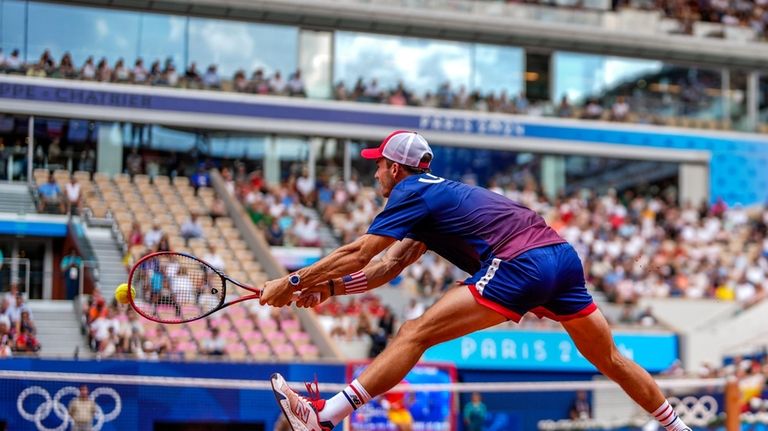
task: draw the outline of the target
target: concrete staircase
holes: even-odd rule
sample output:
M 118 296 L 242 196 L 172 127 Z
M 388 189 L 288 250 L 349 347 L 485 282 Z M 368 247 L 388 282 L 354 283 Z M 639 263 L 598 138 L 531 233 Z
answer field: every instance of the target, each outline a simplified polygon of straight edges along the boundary
M 38 300 L 29 300 L 28 304 L 31 310 L 33 319 L 37 328 L 37 336 L 41 346 L 40 355 L 44 357 L 72 358 L 77 349 L 81 357 L 87 357 L 91 355 L 86 339 L 81 333 L 80 314 L 76 311 L 72 301 Z
M 118 242 L 113 236 L 110 228 L 89 226 L 86 231 L 86 236 L 90 244 L 98 263 L 99 270 L 97 283 L 105 299 L 112 299 L 115 290 L 119 284 L 127 282 L 128 275 L 122 262 L 122 256 Z
M 0 187 L 0 213 L 8 213 L 21 214 L 36 213 L 36 207 L 28 186 L 26 183 L 2 183 Z

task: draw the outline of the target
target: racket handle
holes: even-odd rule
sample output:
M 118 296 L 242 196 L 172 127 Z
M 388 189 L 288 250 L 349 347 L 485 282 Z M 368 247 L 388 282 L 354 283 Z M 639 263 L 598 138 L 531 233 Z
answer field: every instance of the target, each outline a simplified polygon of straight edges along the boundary
M 295 291 L 292 297 L 292 302 L 296 302 L 299 298 L 301 296 L 301 292 L 297 291 L 296 293 Z M 318 301 L 319 301 L 321 297 L 321 296 L 320 292 L 315 292 L 311 295 Z

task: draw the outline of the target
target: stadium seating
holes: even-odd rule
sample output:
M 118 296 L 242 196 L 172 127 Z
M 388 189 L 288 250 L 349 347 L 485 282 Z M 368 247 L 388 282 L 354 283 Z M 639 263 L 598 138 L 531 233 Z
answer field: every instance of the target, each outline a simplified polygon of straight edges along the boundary
M 172 250 L 189 253 L 202 258 L 207 252 L 207 245 L 212 244 L 219 250 L 227 250 L 223 257 L 227 274 L 238 281 L 255 286 L 261 285 L 267 278 L 228 217 L 217 217 L 215 224 L 210 216 L 202 215 L 197 218 L 204 232 L 203 238 L 191 240 L 187 247 L 180 233 L 180 226 L 193 214 L 209 214 L 215 191 L 201 187 L 196 194 L 187 177 L 176 177 L 172 182 L 169 177 L 159 176 L 152 179 L 145 175 L 137 175 L 132 179 L 123 173 L 112 176 L 97 173 L 91 181 L 89 173 L 75 172 L 81 184 L 86 212 L 92 217 L 111 217 L 114 221 L 119 239 L 125 244 L 135 221 L 145 229 L 157 222 L 167 236 Z M 168 334 L 176 343 L 176 350 L 188 358 L 197 356 L 203 339 L 207 336 L 209 327 L 218 327 L 227 342 L 227 355 L 232 359 L 251 359 L 272 355 L 284 359 L 298 358 L 309 359 L 318 357 L 319 351 L 311 343 L 308 335 L 302 331 L 298 321 L 289 309 L 275 316 L 259 316 L 254 314 L 248 304 L 238 304 L 218 313 L 212 319 L 171 327 Z M 126 262 L 134 262 L 152 250 L 141 244 L 126 247 Z M 151 322 L 144 322 L 146 339 L 158 345 L 158 328 Z M 62 188 L 69 178 L 68 171 L 55 171 L 54 176 Z M 227 297 L 236 297 L 249 292 L 230 284 Z M 34 173 L 37 184 L 47 181 L 48 171 L 38 169 Z M 119 320 L 126 321 L 125 309 L 121 309 Z M 289 338 L 287 334 L 300 334 Z

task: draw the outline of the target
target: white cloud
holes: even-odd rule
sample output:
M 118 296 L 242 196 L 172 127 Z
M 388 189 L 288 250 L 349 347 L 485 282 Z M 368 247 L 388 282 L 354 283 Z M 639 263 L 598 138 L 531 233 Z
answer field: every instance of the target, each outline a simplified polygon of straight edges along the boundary
M 170 17 L 170 29 L 168 37 L 171 41 L 182 41 L 185 36 L 186 26 L 186 18 L 178 17 Z
M 402 79 L 406 86 L 418 92 L 430 91 L 434 92 L 440 84 L 447 79 L 454 85 L 468 84 L 471 69 L 469 44 L 444 41 L 386 36 L 346 33 L 337 38 L 337 60 L 339 65 L 337 78 L 345 81 L 348 86 L 353 85 L 358 76 L 362 76 L 366 81 L 375 78 L 379 80 L 381 85 L 388 87 L 393 86 Z
M 121 35 L 117 35 L 115 38 L 115 43 L 117 47 L 121 48 L 121 51 L 129 48 L 129 42 L 125 37 Z
M 98 19 L 95 21 L 96 31 L 97 35 L 102 38 L 108 36 L 109 34 L 109 27 L 107 22 L 103 19 Z

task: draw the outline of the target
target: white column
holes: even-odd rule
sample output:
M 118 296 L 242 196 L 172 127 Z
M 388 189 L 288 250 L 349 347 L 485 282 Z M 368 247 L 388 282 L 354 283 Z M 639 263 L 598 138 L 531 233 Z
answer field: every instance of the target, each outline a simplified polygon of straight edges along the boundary
M 123 154 L 123 135 L 120 127 L 118 123 L 102 123 L 98 129 L 97 140 L 97 171 L 113 175 L 122 172 Z
M 25 281 L 21 280 L 19 276 L 19 262 L 17 259 L 13 259 L 10 264 L 10 283 L 15 281 L 21 284 Z M 12 245 L 10 258 L 17 258 L 19 255 L 19 245 L 17 240 L 13 240 Z M 29 296 L 29 286 L 25 285 L 26 292 L 25 293 L 27 299 Z
M 721 71 L 721 94 L 723 110 L 723 116 L 722 120 L 727 121 L 731 120 L 731 116 L 730 81 L 730 70 L 724 67 Z
M 316 177 L 317 163 L 317 159 L 318 153 L 322 145 L 323 138 L 315 137 L 314 138 L 310 138 L 308 144 L 309 144 L 308 159 L 307 165 L 308 167 L 308 176 L 314 185 Z
M 28 129 L 27 156 L 27 183 L 34 186 L 33 169 L 34 140 L 34 130 L 35 120 L 34 116 L 30 116 L 29 119 Z
M 343 177 L 345 182 L 351 181 L 351 152 L 352 142 L 349 140 L 345 140 L 343 146 L 344 144 L 343 165 Z
M 683 204 L 690 202 L 695 206 L 704 201 L 708 201 L 710 188 L 709 181 L 709 167 L 704 164 L 682 163 L 679 166 L 679 175 L 678 175 L 680 203 Z
M 278 141 L 277 137 L 274 135 L 269 135 L 267 138 L 266 150 L 264 158 L 264 177 L 268 185 L 272 185 L 279 184 L 280 180 L 280 159 Z
M 548 155 L 542 157 L 541 166 L 541 179 L 542 189 L 546 196 L 550 198 L 556 197 L 559 192 L 565 188 L 565 156 L 560 156 Z
M 47 240 L 45 243 L 45 254 L 43 260 L 43 284 L 42 299 L 52 299 L 53 273 L 53 251 L 52 240 Z
M 333 44 L 333 32 L 307 29 L 301 29 L 299 36 L 299 66 L 305 86 L 305 91 L 309 97 L 314 98 L 329 99 L 332 95 L 332 66 Z
M 753 131 L 756 129 L 758 116 L 758 101 L 759 81 L 760 73 L 755 70 L 748 72 L 747 83 L 747 126 L 749 131 Z

